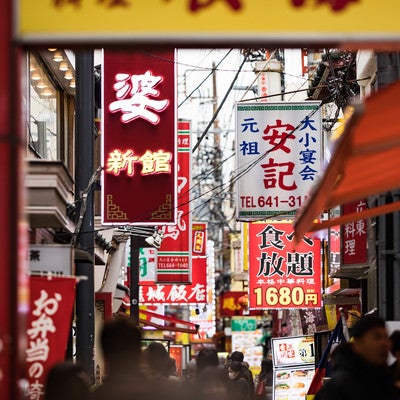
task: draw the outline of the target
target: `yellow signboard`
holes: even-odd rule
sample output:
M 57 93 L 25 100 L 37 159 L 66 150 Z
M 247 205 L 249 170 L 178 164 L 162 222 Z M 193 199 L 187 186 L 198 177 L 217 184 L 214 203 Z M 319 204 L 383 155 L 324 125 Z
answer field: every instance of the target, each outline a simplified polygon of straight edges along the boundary
M 319 43 L 397 43 L 400 38 L 400 25 L 397 18 L 400 13 L 400 2 L 396 0 L 187 0 L 17 0 L 15 11 L 15 38 L 22 42 L 38 42 L 49 43 L 66 40 L 70 43 L 79 43 L 83 42 L 103 44 L 121 42 L 128 43 L 173 44 L 212 44 L 271 43 L 306 44 Z

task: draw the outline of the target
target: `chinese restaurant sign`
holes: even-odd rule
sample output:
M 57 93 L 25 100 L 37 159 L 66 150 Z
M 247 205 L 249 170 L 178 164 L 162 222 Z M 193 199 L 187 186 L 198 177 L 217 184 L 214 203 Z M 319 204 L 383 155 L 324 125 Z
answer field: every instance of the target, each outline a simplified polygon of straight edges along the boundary
M 44 398 L 44 388 L 47 372 L 55 363 L 63 361 L 65 357 L 72 320 L 72 315 L 75 298 L 75 288 L 76 278 L 56 277 L 49 278 L 35 276 L 31 276 L 30 281 L 31 299 L 30 312 L 27 323 L 27 341 L 26 358 L 27 376 L 29 383 L 28 391 L 29 395 L 28 398 L 40 400 Z
M 241 177 L 238 181 L 237 219 L 244 221 L 258 220 L 276 213 L 292 213 L 303 204 L 311 188 L 315 184 L 321 165 L 321 119 L 320 102 L 266 103 L 245 103 L 236 103 L 236 125 L 237 161 Z
M 203 257 L 192 257 L 192 283 L 188 284 L 158 284 L 155 282 L 152 284 L 141 284 L 139 288 L 139 300 L 141 305 L 158 304 L 169 304 L 173 305 L 184 304 L 190 304 L 195 305 L 207 303 L 207 258 Z
M 191 283 L 191 248 L 192 234 L 190 204 L 191 163 L 190 121 L 178 121 L 178 183 L 177 187 L 178 193 L 178 197 L 177 224 L 163 227 L 164 236 L 158 253 L 157 262 L 157 273 L 156 278 L 158 283 Z
M 102 196 L 102 216 L 104 224 L 132 224 L 143 225 L 174 224 L 176 220 L 176 147 L 175 86 L 175 52 L 166 50 L 149 53 L 141 52 L 120 52 L 104 51 L 104 84 L 103 100 L 104 116 L 102 155 L 103 173 Z
M 250 252 L 249 279 L 249 309 L 312 308 L 321 308 L 321 274 L 320 239 L 304 236 L 303 240 L 294 248 L 293 238 L 294 234 L 293 229 L 290 223 L 251 223 L 249 229 L 249 248 Z
M 346 265 L 368 264 L 367 245 L 367 223 L 366 219 L 360 219 L 356 221 L 352 221 L 341 226 L 341 246 L 342 264 Z M 342 206 L 342 213 L 343 215 L 362 211 L 366 209 L 367 205 L 365 200 L 360 200 L 362 201 L 353 202 Z
M 160 45 L 164 43 L 187 43 L 194 40 L 198 43 L 232 43 L 251 42 L 312 43 L 324 41 L 331 43 L 336 41 L 373 43 L 374 39 L 393 43 L 400 38 L 400 28 L 397 17 L 400 11 L 399 0 L 308 0 L 148 0 L 19 0 L 15 6 L 16 38 L 21 41 L 50 43 L 62 40 L 66 42 L 108 43 L 154 43 Z

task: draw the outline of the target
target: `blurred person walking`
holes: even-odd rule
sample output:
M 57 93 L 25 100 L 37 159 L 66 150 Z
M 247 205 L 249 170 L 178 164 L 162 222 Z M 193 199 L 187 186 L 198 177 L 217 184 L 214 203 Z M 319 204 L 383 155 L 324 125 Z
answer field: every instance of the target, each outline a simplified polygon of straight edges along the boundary
M 384 320 L 375 315 L 367 315 L 356 322 L 351 331 L 352 341 L 336 347 L 331 356 L 332 374 L 330 379 L 319 389 L 314 400 L 396 400 L 400 399 L 393 383 L 387 364 L 390 343 Z
M 90 378 L 82 366 L 71 361 L 65 361 L 53 365 L 48 372 L 46 379 L 45 388 L 44 400 L 86 400 L 89 398 L 90 390 Z
M 390 351 L 395 360 L 389 367 L 389 369 L 393 377 L 395 384 L 395 385 L 400 392 L 400 330 L 396 330 L 394 331 L 393 331 L 389 338 L 390 342 Z
M 249 384 L 247 380 L 243 374 L 243 367 L 240 361 L 231 361 L 228 365 L 228 376 L 230 380 L 231 384 L 230 388 L 231 394 L 230 398 L 234 400 L 253 400 Z

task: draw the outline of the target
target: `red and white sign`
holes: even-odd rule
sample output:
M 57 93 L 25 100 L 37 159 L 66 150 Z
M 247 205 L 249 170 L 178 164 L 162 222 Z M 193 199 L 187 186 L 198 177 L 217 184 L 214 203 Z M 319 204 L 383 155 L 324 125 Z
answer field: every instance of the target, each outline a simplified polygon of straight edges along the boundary
M 175 70 L 175 50 L 167 50 L 148 53 L 143 52 L 118 52 L 105 50 L 104 57 L 103 83 L 104 88 L 103 97 L 104 110 L 102 136 L 102 165 L 104 166 L 102 188 L 102 214 L 103 224 L 122 224 L 151 225 L 176 223 L 176 143 Z
M 320 102 L 311 102 L 249 103 L 236 103 L 236 125 L 237 161 L 240 177 L 238 184 L 237 219 L 243 221 L 259 220 L 277 213 L 292 213 L 303 204 L 320 171 L 322 151 L 321 140 L 321 119 Z
M 75 298 L 75 290 L 76 278 L 54 277 L 49 279 L 45 277 L 38 277 L 32 276 L 30 279 L 31 300 L 30 305 L 31 311 L 28 318 L 27 331 L 27 344 L 26 355 L 27 375 L 29 383 L 28 398 L 38 400 L 42 399 L 44 394 L 44 386 L 47 372 L 52 365 L 65 359 L 65 356 L 69 334 L 71 327 L 73 306 Z
M 320 240 L 314 237 L 305 236 L 295 249 L 293 241 L 294 233 L 291 223 L 251 223 L 249 227 L 249 247 L 250 251 L 249 262 L 249 309 L 300 308 L 321 308 L 321 273 Z
M 192 257 L 192 284 L 164 284 L 140 285 L 139 290 L 139 300 L 141 305 L 150 304 L 194 304 L 192 305 L 204 304 L 208 302 L 207 295 L 207 258 L 200 257 L 202 258 Z
M 192 248 L 192 252 L 194 256 L 206 256 L 206 252 L 207 234 L 206 236 L 207 228 L 207 223 L 199 222 L 194 222 L 196 223 L 192 223 L 192 233 L 193 237 Z
M 342 265 L 349 265 L 366 264 L 368 263 L 367 242 L 367 223 L 366 219 L 360 219 L 356 221 L 352 221 L 341 226 L 341 245 Z M 353 213 L 360 212 L 366 209 L 367 205 L 365 200 L 362 200 L 350 203 L 342 206 L 342 215 Z
M 178 121 L 178 200 L 177 223 L 176 225 L 165 226 L 162 228 L 164 236 L 158 253 L 157 262 L 157 283 L 191 283 L 191 247 L 192 234 L 190 204 L 191 166 L 190 122 L 186 121 Z

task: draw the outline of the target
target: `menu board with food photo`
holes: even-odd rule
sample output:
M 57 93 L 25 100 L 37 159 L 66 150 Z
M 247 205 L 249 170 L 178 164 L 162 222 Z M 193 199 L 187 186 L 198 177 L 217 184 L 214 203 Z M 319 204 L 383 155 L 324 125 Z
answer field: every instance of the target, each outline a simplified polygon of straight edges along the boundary
M 294 367 L 274 370 L 274 381 L 273 385 L 274 391 L 274 400 L 304 400 L 314 374 L 314 366 L 309 366 L 304 368 L 296 368 Z
M 307 335 L 305 336 L 298 336 L 274 338 L 271 339 L 272 347 L 273 361 L 275 369 L 276 368 L 294 365 L 315 364 L 315 352 L 314 335 Z
M 313 335 L 307 335 L 303 336 L 298 336 L 274 338 L 271 339 L 273 360 L 273 386 L 274 400 L 304 400 L 314 374 L 315 368 L 315 344 Z

